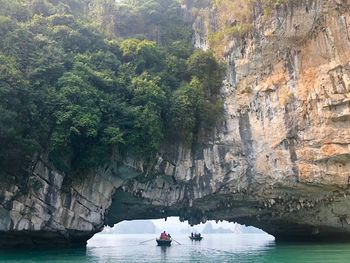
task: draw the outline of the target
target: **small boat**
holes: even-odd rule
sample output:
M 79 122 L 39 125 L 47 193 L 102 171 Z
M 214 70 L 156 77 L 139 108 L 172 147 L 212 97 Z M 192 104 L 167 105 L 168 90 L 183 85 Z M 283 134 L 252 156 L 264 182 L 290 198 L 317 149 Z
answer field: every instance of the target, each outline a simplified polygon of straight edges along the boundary
M 189 236 L 189 238 L 193 241 L 200 241 L 204 238 L 200 235 L 192 235 L 194 236 Z
M 156 239 L 158 246 L 171 246 L 172 241 L 171 237 L 170 239 L 157 239 L 159 238 Z

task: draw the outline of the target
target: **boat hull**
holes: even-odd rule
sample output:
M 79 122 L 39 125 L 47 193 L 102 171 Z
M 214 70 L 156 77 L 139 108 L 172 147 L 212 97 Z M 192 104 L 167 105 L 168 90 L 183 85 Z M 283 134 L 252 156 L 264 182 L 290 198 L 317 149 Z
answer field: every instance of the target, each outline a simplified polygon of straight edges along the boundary
M 170 239 L 171 240 L 166 240 L 156 239 L 158 247 L 159 246 L 171 246 L 172 240 Z

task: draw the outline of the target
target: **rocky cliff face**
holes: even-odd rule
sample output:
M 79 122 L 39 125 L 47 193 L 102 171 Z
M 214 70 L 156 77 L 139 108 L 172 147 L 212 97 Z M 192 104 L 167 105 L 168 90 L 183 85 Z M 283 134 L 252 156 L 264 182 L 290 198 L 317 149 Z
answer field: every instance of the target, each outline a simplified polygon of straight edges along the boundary
M 132 160 L 116 163 L 82 179 L 66 184 L 64 176 L 40 161 L 34 166 L 32 175 L 26 183 L 26 191 L 11 181 L 2 185 L 0 191 L 0 245 L 42 245 L 53 239 L 58 240 L 61 245 L 82 244 L 107 223 L 112 224 L 126 219 L 147 218 L 158 218 L 177 215 L 193 224 L 204 222 L 209 219 L 234 221 L 259 227 L 281 239 L 331 238 L 340 239 L 350 239 L 350 72 L 350 0 L 311 0 L 284 5 L 273 11 L 269 17 L 263 16 L 260 5 L 255 5 L 253 30 L 243 38 L 232 38 L 225 48 L 225 59 L 228 65 L 227 77 L 222 90 L 225 107 L 225 121 L 208 141 L 190 149 L 179 146 L 168 146 L 159 156 L 158 163 L 146 171 L 144 164 Z M 197 46 L 208 49 L 206 22 L 197 17 L 195 25 Z M 209 22 L 214 25 L 216 15 L 212 15 Z

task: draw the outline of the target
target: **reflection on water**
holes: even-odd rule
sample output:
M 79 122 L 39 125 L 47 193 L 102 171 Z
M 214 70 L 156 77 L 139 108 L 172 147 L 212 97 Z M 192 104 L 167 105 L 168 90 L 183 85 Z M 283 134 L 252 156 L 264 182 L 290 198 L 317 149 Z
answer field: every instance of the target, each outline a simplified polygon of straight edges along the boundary
M 169 247 L 160 247 L 161 251 L 161 258 L 164 262 L 167 258 L 167 257 L 166 254 L 167 256 L 167 251 Z
M 290 263 L 294 262 L 317 263 L 346 263 L 350 262 L 350 244 L 276 244 L 272 236 L 265 235 L 247 234 L 243 235 L 231 234 L 224 235 L 206 235 L 201 242 L 190 241 L 187 236 L 174 237 L 181 245 L 175 243 L 170 247 L 157 247 L 155 239 L 149 242 L 142 244 L 140 242 L 151 239 L 153 235 L 97 235 L 89 241 L 86 249 L 42 250 L 0 251 L 0 262 L 29 263 L 29 262 L 72 263 L 80 263 L 139 262 L 223 262 L 252 263 Z
M 208 235 L 200 242 L 192 242 L 187 236 L 177 237 L 175 238 L 181 245 L 174 242 L 171 247 L 157 247 L 155 239 L 143 244 L 139 244 L 144 240 L 148 240 L 150 236 L 146 235 L 139 236 L 127 235 L 112 236 L 106 235 L 98 235 L 89 241 L 87 252 L 89 256 L 105 260 L 109 257 L 114 257 L 123 262 L 141 262 L 146 259 L 153 262 L 161 261 L 180 262 L 197 261 L 210 260 L 224 260 L 234 258 L 239 254 L 244 253 L 248 253 L 257 255 L 274 247 L 275 243 L 273 237 L 266 235 Z M 112 249 L 107 252 L 108 256 L 106 257 L 105 249 L 100 249 L 103 247 Z

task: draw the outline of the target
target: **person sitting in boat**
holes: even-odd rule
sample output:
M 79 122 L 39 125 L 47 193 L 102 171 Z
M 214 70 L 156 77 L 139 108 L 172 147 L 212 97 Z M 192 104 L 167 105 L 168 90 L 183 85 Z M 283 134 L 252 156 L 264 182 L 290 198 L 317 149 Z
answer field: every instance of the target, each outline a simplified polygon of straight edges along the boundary
M 167 235 L 165 231 L 161 233 L 160 238 L 162 240 L 166 240 L 167 239 Z
M 167 240 L 168 238 L 170 241 L 171 237 L 171 236 L 168 232 L 167 236 Z

